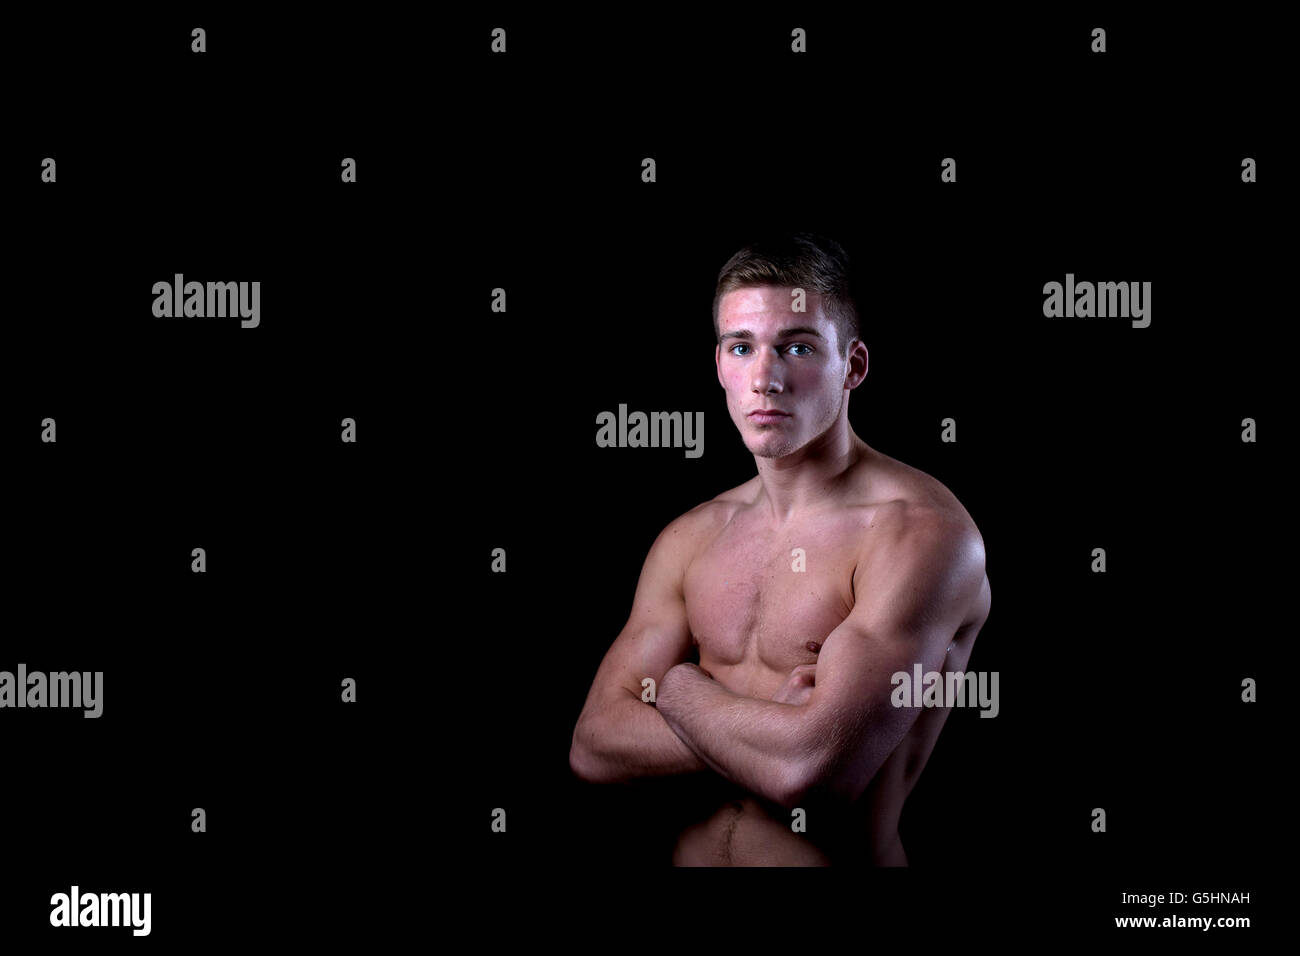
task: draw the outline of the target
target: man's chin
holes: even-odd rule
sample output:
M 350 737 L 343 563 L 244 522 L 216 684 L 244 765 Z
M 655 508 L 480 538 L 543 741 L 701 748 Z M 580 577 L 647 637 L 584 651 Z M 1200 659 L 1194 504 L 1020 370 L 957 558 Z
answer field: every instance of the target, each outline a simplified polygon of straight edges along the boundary
M 776 459 L 786 457 L 799 449 L 787 440 L 780 441 L 759 441 L 747 444 L 747 448 L 755 457 Z

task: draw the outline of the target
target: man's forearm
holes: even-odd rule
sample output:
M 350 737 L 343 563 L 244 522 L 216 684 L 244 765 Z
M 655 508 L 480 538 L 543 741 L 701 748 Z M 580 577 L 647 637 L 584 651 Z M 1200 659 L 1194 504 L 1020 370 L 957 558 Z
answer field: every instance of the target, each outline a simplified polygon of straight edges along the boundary
M 710 768 L 670 728 L 655 706 L 627 692 L 625 697 L 621 694 L 591 716 L 579 721 L 573 737 L 570 760 L 572 768 L 582 779 L 597 783 L 619 783 L 642 777 L 672 775 L 706 771 Z
M 798 771 L 806 756 L 802 751 L 798 731 L 802 707 L 741 696 L 730 692 L 693 665 L 679 665 L 668 672 L 659 688 L 658 709 L 668 727 L 707 765 L 731 781 L 775 803 L 785 805 L 798 781 Z

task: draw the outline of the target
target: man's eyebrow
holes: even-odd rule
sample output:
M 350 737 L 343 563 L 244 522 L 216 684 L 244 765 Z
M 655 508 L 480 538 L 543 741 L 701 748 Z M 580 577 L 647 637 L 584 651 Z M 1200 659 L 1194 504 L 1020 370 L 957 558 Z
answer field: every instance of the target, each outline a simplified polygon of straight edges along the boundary
M 776 338 L 784 338 L 796 335 L 807 335 L 825 339 L 816 329 L 804 326 L 781 329 L 777 334 Z M 739 329 L 720 334 L 720 340 L 731 338 L 754 338 L 753 332 L 746 329 Z

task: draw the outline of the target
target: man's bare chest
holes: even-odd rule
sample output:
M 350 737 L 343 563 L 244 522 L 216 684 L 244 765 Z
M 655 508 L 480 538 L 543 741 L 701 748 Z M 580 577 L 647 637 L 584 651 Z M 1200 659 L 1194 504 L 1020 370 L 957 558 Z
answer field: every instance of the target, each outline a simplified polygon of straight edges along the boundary
M 773 693 L 796 666 L 815 662 L 822 640 L 849 615 L 854 603 L 854 573 L 864 545 L 864 523 L 855 515 L 843 520 L 825 519 L 778 532 L 760 531 L 742 521 L 733 522 L 699 550 L 683 578 L 688 624 L 699 649 L 701 664 L 731 689 L 763 696 Z

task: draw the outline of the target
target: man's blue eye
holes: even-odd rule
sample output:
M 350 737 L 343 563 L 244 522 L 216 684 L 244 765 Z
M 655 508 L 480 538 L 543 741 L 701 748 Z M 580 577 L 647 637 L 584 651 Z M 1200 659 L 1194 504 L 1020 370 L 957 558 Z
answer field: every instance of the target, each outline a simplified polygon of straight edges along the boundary
M 787 347 L 787 350 L 800 349 L 804 349 L 808 351 L 794 353 L 800 356 L 806 356 L 810 354 L 814 351 L 811 346 L 804 343 L 796 343 Z M 737 343 L 729 348 L 729 352 L 734 355 L 738 355 L 735 349 L 744 348 L 749 349 L 748 345 L 741 343 Z

